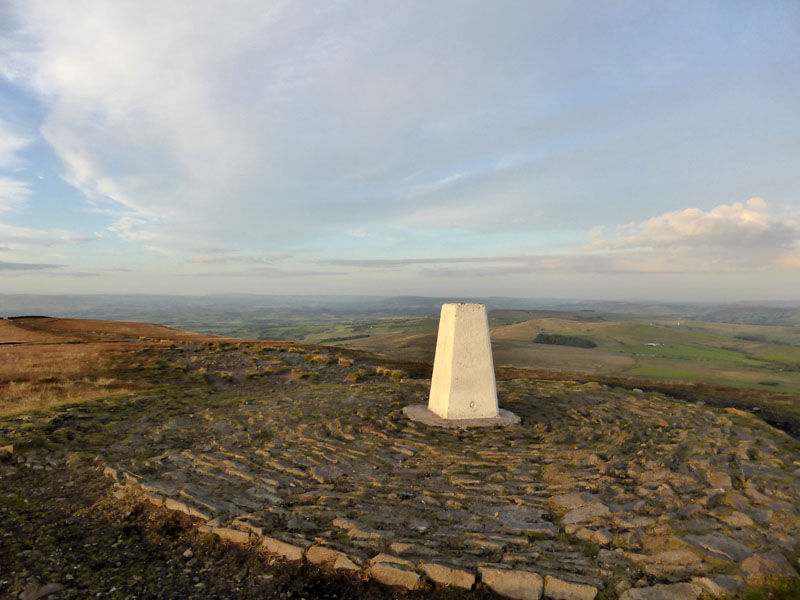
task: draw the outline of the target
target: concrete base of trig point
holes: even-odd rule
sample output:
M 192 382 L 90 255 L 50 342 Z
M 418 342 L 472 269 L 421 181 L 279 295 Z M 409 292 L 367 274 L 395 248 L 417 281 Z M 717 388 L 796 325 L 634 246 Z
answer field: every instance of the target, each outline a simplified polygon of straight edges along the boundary
M 486 418 L 445 419 L 430 411 L 426 405 L 419 404 L 404 407 L 403 411 L 410 419 L 427 425 L 457 429 L 479 427 L 487 427 L 506 426 L 520 422 L 520 417 L 509 411 L 502 409 L 498 409 L 498 416 Z
M 428 407 L 417 405 L 407 407 L 403 410 L 409 418 L 431 425 L 456 428 L 507 425 L 518 422 L 519 418 L 512 413 L 498 408 L 494 370 L 486 309 L 483 304 L 452 303 L 442 306 Z

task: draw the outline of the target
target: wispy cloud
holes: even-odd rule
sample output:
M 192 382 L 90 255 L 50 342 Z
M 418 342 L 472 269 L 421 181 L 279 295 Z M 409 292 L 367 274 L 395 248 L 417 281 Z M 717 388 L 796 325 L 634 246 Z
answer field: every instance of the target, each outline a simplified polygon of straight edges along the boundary
M 461 263 L 511 262 L 527 261 L 532 257 L 526 256 L 485 256 L 483 257 L 439 257 L 376 259 L 329 259 L 317 261 L 317 264 L 322 264 L 334 266 L 350 267 L 373 268 L 402 267 L 414 265 Z
M 738 272 L 800 266 L 800 225 L 782 215 L 771 213 L 769 204 L 760 198 L 753 198 L 744 203 L 721 205 L 707 211 L 695 208 L 669 212 L 638 223 L 630 223 L 617 228 L 618 237 L 606 237 L 615 232 L 603 227 L 593 228 L 588 235 L 596 241 L 567 252 L 485 256 L 389 258 L 385 259 L 326 259 L 317 263 L 333 266 L 378 270 L 425 266 L 421 274 L 436 277 L 497 277 L 544 271 L 560 271 L 566 273 L 650 274 L 708 273 Z M 463 267 L 446 266 L 455 264 L 470 265 Z
M 194 253 L 203 255 L 218 254 L 227 254 L 237 252 L 237 250 L 233 248 L 210 246 L 205 247 L 195 247 L 189 248 L 189 251 Z
M 11 169 L 19 167 L 24 164 L 20 155 L 30 144 L 33 140 L 32 136 L 27 135 L 16 132 L 0 117 L 0 169 Z
M 277 278 L 314 277 L 321 277 L 338 276 L 344 274 L 331 271 L 297 270 L 286 270 L 274 267 L 259 267 L 235 271 L 222 271 L 203 273 L 182 273 L 177 275 L 180 277 L 213 277 L 236 278 Z
M 93 241 L 90 237 L 67 230 L 57 229 L 33 228 L 16 226 L 0 223 L 0 242 L 17 245 L 30 245 L 47 247 L 65 244 L 70 245 L 87 243 Z
M 19 209 L 23 206 L 32 193 L 32 189 L 28 183 L 20 180 L 0 175 L 0 212 L 5 212 Z
M 41 248 L 102 238 L 102 249 L 138 274 L 129 284 L 162 287 L 164 272 L 192 272 L 186 277 L 308 277 L 330 272 L 353 276 L 330 280 L 329 290 L 347 292 L 350 284 L 410 287 L 418 274 L 431 276 L 413 292 L 432 290 L 431 277 L 461 277 L 465 290 L 478 278 L 488 290 L 504 282 L 484 280 L 504 274 L 507 292 L 528 293 L 515 277 L 527 273 L 685 273 L 737 273 L 790 268 L 797 263 L 797 152 L 800 48 L 796 42 L 796 4 L 780 1 L 767 12 L 749 3 L 646 3 L 516 2 L 497 7 L 477 0 L 406 0 L 389 11 L 378 2 L 259 0 L 169 2 L 105 1 L 11 0 L 0 4 L 0 163 L 0 245 L 27 253 L 2 255 L 9 260 L 91 265 L 89 253 L 76 248 L 63 258 Z M 247 291 L 271 286 L 225 279 L 226 288 Z M 781 210 L 755 200 L 733 203 L 761 192 Z M 201 287 L 204 282 L 180 280 L 173 289 Z M 310 288 L 317 284 L 309 279 L 283 288 Z
M 56 269 L 64 267 L 64 265 L 54 264 L 32 263 L 21 263 L 0 261 L 0 271 L 26 272 Z
M 270 264 L 291 258 L 292 254 L 282 253 L 276 253 L 274 254 L 255 256 L 233 256 L 203 255 L 190 257 L 186 262 L 194 264 Z
M 0 212 L 5 212 L 20 209 L 32 193 L 30 184 L 9 172 L 15 171 L 25 164 L 20 155 L 34 139 L 30 136 L 18 133 L 12 130 L 4 120 L 0 117 Z M 2 171 L 8 171 L 4 175 Z

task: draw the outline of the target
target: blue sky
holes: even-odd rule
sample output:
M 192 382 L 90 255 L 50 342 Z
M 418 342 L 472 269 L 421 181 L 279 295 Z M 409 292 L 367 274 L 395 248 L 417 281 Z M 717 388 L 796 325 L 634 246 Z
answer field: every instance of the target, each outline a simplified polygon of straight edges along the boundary
M 0 293 L 285 293 L 557 296 L 600 299 L 741 300 L 800 299 L 800 5 L 796 2 L 671 2 L 611 1 L 430 2 L 92 1 L 27 0 L 0 4 Z

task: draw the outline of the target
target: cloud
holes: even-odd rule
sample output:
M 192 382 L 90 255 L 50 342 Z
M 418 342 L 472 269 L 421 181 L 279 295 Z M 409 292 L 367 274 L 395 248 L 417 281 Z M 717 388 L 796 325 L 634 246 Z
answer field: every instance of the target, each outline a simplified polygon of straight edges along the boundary
M 375 259 L 331 259 L 315 261 L 318 264 L 324 264 L 334 266 L 372 268 L 393 268 L 414 265 L 434 264 L 463 263 L 506 262 L 525 261 L 530 257 L 487 256 L 485 257 L 445 257 L 437 258 L 433 257 L 417 258 Z
M 0 171 L 16 171 L 25 164 L 20 155 L 30 144 L 34 140 L 29 136 L 20 134 L 12 130 L 4 120 L 0 117 Z M 21 208 L 32 193 L 32 189 L 28 183 L 18 178 L 0 173 L 0 212 L 5 212 Z
M 55 269 L 64 267 L 64 265 L 53 264 L 29 263 L 21 263 L 0 261 L 0 271 L 9 271 L 18 272 L 37 271 Z
M 0 117 L 0 169 L 10 169 L 17 168 L 25 164 L 19 155 L 27 148 L 34 139 L 30 136 L 21 134 L 16 132 Z
M 70 1 L 20 0 L 14 5 L 25 39 L 5 61 L 4 71 L 36 93 L 46 112 L 41 134 L 64 165 L 64 177 L 98 207 L 117 208 L 122 214 L 108 229 L 127 242 L 193 245 L 200 234 L 219 242 L 312 239 L 327 227 L 392 222 L 404 227 L 445 226 L 472 229 L 536 222 L 537 203 L 549 201 L 537 192 L 540 151 L 530 150 L 564 128 L 540 117 L 533 121 L 522 108 L 533 98 L 554 98 L 586 57 L 582 47 L 561 48 L 558 63 L 527 59 L 551 53 L 554 43 L 566 38 L 557 29 L 566 17 L 542 3 L 518 4 L 499 12 L 477 1 L 462 9 L 447 3 L 410 2 L 391 12 L 369 3 L 300 3 L 281 1 L 240 0 L 225 8 L 213 0 L 149 4 L 145 11 L 137 1 L 86 2 L 79 11 Z
M 706 212 L 696 207 L 670 212 L 626 227 L 627 234 L 612 240 L 599 240 L 591 244 L 589 248 L 606 250 L 642 248 L 673 249 L 677 247 L 716 248 L 740 251 L 744 249 L 750 250 L 790 248 L 800 240 L 800 227 L 796 224 L 769 214 L 770 205 L 756 196 L 745 203 L 737 202 L 730 205 L 719 205 Z M 603 232 L 597 232 L 598 237 Z
M 225 271 L 209 273 L 182 273 L 177 276 L 182 277 L 214 277 L 237 278 L 283 278 L 333 276 L 343 275 L 340 273 L 329 271 L 297 270 L 287 270 L 271 267 L 260 267 L 236 271 Z
M 743 203 L 739 201 L 729 205 L 719 205 L 707 211 L 694 207 L 670 212 L 636 223 L 632 223 L 618 229 L 619 235 L 610 239 L 597 239 L 581 250 L 589 252 L 598 252 L 616 256 L 617 262 L 631 264 L 639 270 L 653 272 L 663 271 L 692 272 L 737 272 L 778 268 L 792 268 L 800 251 L 800 225 L 783 214 L 775 213 L 764 199 L 755 197 Z M 595 232 L 595 237 L 601 237 L 609 231 Z
M 81 244 L 91 242 L 92 238 L 67 230 L 47 228 L 33 228 L 16 226 L 0 223 L 0 242 L 11 244 L 31 245 L 47 247 L 64 244 L 68 245 Z
M 393 270 L 421 266 L 420 274 L 432 277 L 472 278 L 477 277 L 499 277 L 546 271 L 569 273 L 644 274 L 668 274 L 742 272 L 770 269 L 792 269 L 800 267 L 800 227 L 792 220 L 771 212 L 769 204 L 760 198 L 753 198 L 744 203 L 717 206 L 707 211 L 695 208 L 669 212 L 638 223 L 632 223 L 616 228 L 620 235 L 608 240 L 611 229 L 603 227 L 592 228 L 587 234 L 596 241 L 566 252 L 454 257 L 418 257 L 375 259 L 326 259 L 316 263 L 337 267 L 347 267 L 374 270 Z
M 194 264 L 272 264 L 278 261 L 284 260 L 292 257 L 292 254 L 280 253 L 259 256 L 234 256 L 202 255 L 189 258 L 186 262 Z
M 0 212 L 5 212 L 19 209 L 23 206 L 32 193 L 31 187 L 26 182 L 0 175 Z
M 76 271 L 56 271 L 52 273 L 48 273 L 48 277 L 55 276 L 53 277 L 78 278 L 89 278 L 102 277 L 99 273 L 94 272 Z
M 712 208 L 708 197 L 740 199 L 743 190 L 763 190 L 776 204 L 793 202 L 795 189 L 797 80 L 788 75 L 800 57 L 785 7 L 748 19 L 758 11 L 696 8 L 691 2 L 677 10 L 628 3 L 508 2 L 501 11 L 487 2 L 401 2 L 388 11 L 379 3 L 264 0 L 142 2 L 120 0 L 10 0 L 0 19 L 0 95 L 0 120 L 13 114 L 28 127 L 0 129 L 0 210 L 59 206 L 59 212 L 23 213 L 16 230 L 0 229 L 0 245 L 45 246 L 89 241 L 71 229 L 103 232 L 103 248 L 126 260 L 140 247 L 171 254 L 162 260 L 143 251 L 132 260 L 142 285 L 157 286 L 165 264 L 199 277 L 283 277 L 364 271 L 364 286 L 376 284 L 381 269 L 415 275 L 477 277 L 508 276 L 509 290 L 524 273 L 639 273 L 749 271 L 792 267 L 797 257 L 797 227 L 788 216 L 754 200 Z M 65 231 L 46 228 L 53 216 L 76 219 L 75 190 L 62 194 L 51 166 L 60 165 L 60 177 L 81 192 L 90 219 L 60 222 Z M 291 251 L 296 271 L 266 251 Z M 32 252 L 8 260 L 62 261 Z M 704 35 L 677 35 L 687 22 Z M 718 29 L 720 22 L 738 28 L 736 37 Z M 35 156 L 43 162 L 28 170 L 24 159 Z M 591 240 L 573 241 L 595 225 Z
M 208 247 L 199 247 L 189 248 L 189 251 L 194 253 L 201 254 L 225 254 L 230 253 L 237 252 L 237 250 L 233 248 L 218 247 L 214 246 Z

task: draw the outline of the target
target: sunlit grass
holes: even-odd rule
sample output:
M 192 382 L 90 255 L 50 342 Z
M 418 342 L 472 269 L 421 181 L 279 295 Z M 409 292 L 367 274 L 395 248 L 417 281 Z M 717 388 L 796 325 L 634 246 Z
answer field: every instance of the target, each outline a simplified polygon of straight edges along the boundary
M 141 377 L 142 358 L 111 344 L 27 344 L 0 347 L 0 414 L 35 408 L 45 408 L 54 404 L 96 398 L 112 394 L 127 393 L 143 388 L 147 385 Z

